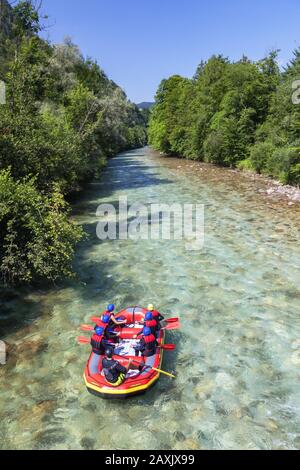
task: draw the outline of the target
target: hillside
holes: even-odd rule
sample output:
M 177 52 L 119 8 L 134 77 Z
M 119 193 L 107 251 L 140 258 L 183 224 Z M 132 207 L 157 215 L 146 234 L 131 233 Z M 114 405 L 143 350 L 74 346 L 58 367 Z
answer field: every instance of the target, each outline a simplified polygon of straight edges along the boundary
M 149 109 L 153 107 L 155 103 L 153 102 L 144 102 L 137 104 L 137 107 L 140 109 Z

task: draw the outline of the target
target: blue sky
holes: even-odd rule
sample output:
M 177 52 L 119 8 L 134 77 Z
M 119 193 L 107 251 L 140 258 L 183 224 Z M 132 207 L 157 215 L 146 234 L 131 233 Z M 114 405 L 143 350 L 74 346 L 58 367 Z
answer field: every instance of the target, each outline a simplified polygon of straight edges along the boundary
M 273 48 L 281 49 L 280 61 L 283 65 L 291 58 L 293 49 L 300 46 L 299 24 L 300 18 L 300 0 L 159 0 L 43 0 L 43 9 L 49 16 L 48 22 L 51 26 L 44 34 L 53 42 L 61 42 L 65 36 L 71 36 L 74 42 L 79 45 L 84 54 L 94 57 L 109 76 L 123 88 L 133 102 L 152 101 L 158 85 L 162 79 L 176 73 L 189 77 L 193 75 L 199 62 L 208 58 L 213 54 L 221 53 L 233 60 L 239 59 L 244 53 L 252 60 L 260 59 Z

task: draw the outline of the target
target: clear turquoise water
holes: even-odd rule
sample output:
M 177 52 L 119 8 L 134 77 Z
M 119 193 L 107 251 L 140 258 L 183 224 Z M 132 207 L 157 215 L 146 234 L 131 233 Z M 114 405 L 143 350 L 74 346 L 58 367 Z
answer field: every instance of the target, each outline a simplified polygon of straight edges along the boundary
M 264 198 L 259 192 L 265 183 L 233 172 L 177 159 L 164 159 L 145 149 L 122 155 L 112 160 L 100 181 L 95 182 L 75 205 L 74 216 L 76 222 L 84 225 L 90 237 L 78 249 L 75 264 L 77 279 L 62 286 L 46 290 L 14 291 L 3 294 L 0 317 L 1 338 L 9 344 L 9 359 L 6 367 L 0 366 L 0 448 L 11 449 L 292 449 L 300 447 L 299 426 L 300 395 L 299 378 L 300 352 L 300 296 L 299 239 L 300 211 L 298 206 L 288 207 L 286 203 Z M 164 313 L 182 317 L 182 330 L 168 333 L 168 340 L 177 344 L 177 352 L 165 354 L 164 368 L 177 374 L 176 382 L 164 377 L 149 394 L 124 402 L 103 401 L 88 394 L 83 383 L 82 374 L 88 355 L 88 348 L 76 344 L 75 338 L 79 333 L 78 327 L 112 300 L 120 307 L 137 304 L 146 306 L 151 301 Z M 120 195 L 127 195 L 130 202 L 205 203 L 205 245 L 203 251 L 186 251 L 185 241 L 99 241 L 96 236 L 96 207 L 103 202 L 117 202 Z

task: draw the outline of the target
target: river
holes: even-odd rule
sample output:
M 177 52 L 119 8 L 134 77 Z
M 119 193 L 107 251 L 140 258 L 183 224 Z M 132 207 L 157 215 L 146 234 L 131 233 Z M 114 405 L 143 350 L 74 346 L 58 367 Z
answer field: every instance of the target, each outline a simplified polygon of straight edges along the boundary
M 239 173 L 178 159 L 163 158 L 147 149 L 139 149 L 111 159 L 99 182 L 95 181 L 74 206 L 74 221 L 83 225 L 89 236 L 78 248 L 75 261 L 76 279 L 50 289 L 12 290 L 1 294 L 0 337 L 7 342 L 9 350 L 8 364 L 0 367 L 0 448 L 13 449 L 300 449 L 300 407 L 299 367 L 300 363 L 300 245 L 299 241 L 300 211 L 297 205 L 290 207 L 283 201 L 270 199 L 261 195 L 260 188 L 264 183 Z M 178 375 L 175 381 L 164 376 L 148 394 L 124 402 L 103 400 L 92 396 L 85 389 L 82 375 L 90 347 L 75 344 L 79 326 L 112 301 L 120 308 L 133 305 L 147 306 L 150 301 L 164 314 L 181 317 L 182 327 L 180 331 L 168 332 L 168 342 L 177 343 L 176 352 L 165 352 L 163 368 Z M 96 209 L 101 202 L 117 204 L 119 196 L 127 195 L 129 203 L 199 203 L 205 205 L 205 242 L 202 251 L 187 250 L 185 240 L 101 241 L 96 237 Z

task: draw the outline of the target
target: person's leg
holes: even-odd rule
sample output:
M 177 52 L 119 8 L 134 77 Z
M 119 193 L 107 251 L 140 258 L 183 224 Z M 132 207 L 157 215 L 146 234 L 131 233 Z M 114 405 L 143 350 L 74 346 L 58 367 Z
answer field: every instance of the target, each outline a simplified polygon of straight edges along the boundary
M 135 356 L 138 357 L 139 357 L 140 352 L 136 347 L 135 349 Z

